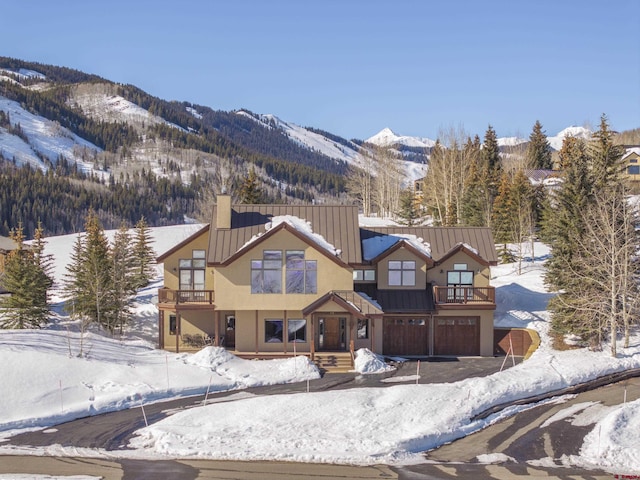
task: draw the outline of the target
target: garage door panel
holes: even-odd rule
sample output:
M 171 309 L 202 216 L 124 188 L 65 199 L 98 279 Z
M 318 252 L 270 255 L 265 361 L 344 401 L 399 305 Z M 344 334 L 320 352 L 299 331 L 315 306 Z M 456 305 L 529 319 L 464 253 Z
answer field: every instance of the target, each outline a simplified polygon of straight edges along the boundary
M 387 355 L 428 355 L 428 322 L 426 318 L 384 318 L 383 341 L 383 352 Z
M 474 356 L 480 354 L 480 317 L 434 317 L 434 355 L 449 355 Z

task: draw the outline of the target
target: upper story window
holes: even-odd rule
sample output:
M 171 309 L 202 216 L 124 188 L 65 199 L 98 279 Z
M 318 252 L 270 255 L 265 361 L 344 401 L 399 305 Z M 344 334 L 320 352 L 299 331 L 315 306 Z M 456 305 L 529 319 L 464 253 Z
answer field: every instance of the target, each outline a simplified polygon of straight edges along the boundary
M 282 270 L 283 264 L 282 251 L 278 250 L 264 250 L 262 260 L 251 260 L 251 293 L 282 293 Z
M 375 274 L 375 270 L 365 270 L 357 269 L 353 271 L 353 280 L 356 281 L 375 281 L 376 278 Z
M 453 270 L 455 271 L 447 271 L 447 284 L 450 286 L 473 286 L 473 271 Z
M 629 165 L 627 168 L 627 173 L 630 175 L 636 175 L 640 174 L 640 165 Z
M 286 250 L 286 293 L 300 293 L 313 294 L 317 293 L 317 262 L 314 260 L 305 260 L 304 255 L 304 251 L 300 250 Z
M 192 259 L 179 259 L 179 268 L 180 290 L 205 290 L 206 250 L 192 250 Z
M 415 286 L 416 282 L 416 261 L 388 261 L 388 276 L 389 274 L 388 282 L 389 286 Z

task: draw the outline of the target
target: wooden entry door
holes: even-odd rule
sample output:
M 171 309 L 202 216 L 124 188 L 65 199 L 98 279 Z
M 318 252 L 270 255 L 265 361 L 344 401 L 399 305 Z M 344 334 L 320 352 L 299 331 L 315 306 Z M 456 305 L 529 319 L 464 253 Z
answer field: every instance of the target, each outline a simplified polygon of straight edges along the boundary
M 321 350 L 343 350 L 343 338 L 346 320 L 344 318 L 338 317 L 324 317 L 320 319 L 321 330 L 320 328 L 321 344 L 320 346 Z

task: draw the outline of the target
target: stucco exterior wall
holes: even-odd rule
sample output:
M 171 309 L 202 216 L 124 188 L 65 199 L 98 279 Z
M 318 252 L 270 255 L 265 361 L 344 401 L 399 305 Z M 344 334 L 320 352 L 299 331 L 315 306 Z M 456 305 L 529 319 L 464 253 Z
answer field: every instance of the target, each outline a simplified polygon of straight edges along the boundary
M 227 267 L 216 267 L 214 273 L 216 289 L 215 300 L 217 308 L 228 310 L 280 310 L 284 309 L 293 310 L 300 310 L 331 290 L 351 290 L 353 286 L 352 273 L 351 268 L 344 268 L 328 258 L 322 253 L 309 245 L 285 229 L 257 245 Z M 317 260 L 317 294 L 251 294 L 251 260 L 259 260 L 263 258 L 263 250 L 281 250 L 283 254 L 287 250 L 303 250 L 305 254 L 305 260 Z M 284 260 L 283 261 L 283 293 L 286 287 Z
M 164 287 L 170 289 L 175 290 L 179 290 L 179 259 L 191 259 L 193 250 L 206 250 L 208 246 L 208 231 L 205 230 L 203 233 L 181 248 L 164 259 Z M 214 290 L 213 280 L 214 280 L 211 269 L 208 267 L 205 275 L 205 290 Z
M 454 270 L 454 264 L 459 263 L 467 264 L 467 270 L 474 272 L 474 287 L 488 287 L 490 283 L 490 267 L 480 263 L 465 253 L 461 251 L 453 255 L 442 263 L 428 270 L 428 280 L 435 285 L 442 286 L 447 286 L 447 272 Z
M 405 248 L 400 248 L 380 260 L 377 266 L 378 289 L 417 289 L 422 290 L 426 288 L 427 274 L 427 269 L 426 262 Z M 416 271 L 415 286 L 389 286 L 389 261 L 416 261 Z

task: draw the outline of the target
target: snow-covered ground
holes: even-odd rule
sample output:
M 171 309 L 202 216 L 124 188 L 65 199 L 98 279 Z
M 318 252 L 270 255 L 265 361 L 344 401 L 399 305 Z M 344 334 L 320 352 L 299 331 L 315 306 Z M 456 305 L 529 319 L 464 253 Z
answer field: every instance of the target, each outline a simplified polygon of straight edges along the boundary
M 640 367 L 640 338 L 634 335 L 630 349 L 619 349 L 619 358 L 611 358 L 607 352 L 592 352 L 585 349 L 553 351 L 547 334 L 549 316 L 545 306 L 550 295 L 543 286 L 544 261 L 549 252 L 542 244 L 535 244 L 535 260 L 523 263 L 523 275 L 517 275 L 515 263 L 494 267 L 492 283 L 497 289 L 496 325 L 534 328 L 540 333 L 542 344 L 529 360 L 499 373 L 449 384 L 405 385 L 261 397 L 238 395 L 236 401 L 211 404 L 186 410 L 139 431 L 128 450 L 116 454 L 139 458 L 182 457 L 249 460 L 258 459 L 362 464 L 420 462 L 420 452 L 459 438 L 505 416 L 505 412 L 476 422 L 470 418 L 492 406 L 576 384 L 611 372 Z M 272 363 L 238 360 L 221 349 L 208 348 L 197 354 L 173 354 L 153 349 L 156 313 L 153 300 L 155 284 L 139 293 L 134 328 L 119 339 L 108 338 L 95 331 L 84 335 L 83 356 L 79 357 L 80 335 L 64 313 L 57 313 L 50 328 L 39 331 L 0 331 L 0 380 L 3 386 L 3 401 L 0 405 L 0 431 L 31 427 L 47 427 L 76 416 L 139 405 L 159 399 L 204 392 L 210 384 L 213 391 L 317 377 L 317 371 L 303 358 Z M 591 413 L 580 417 L 594 428 L 587 437 L 580 457 L 562 460 L 569 463 L 597 466 L 627 474 L 640 471 L 639 401 L 615 408 L 583 407 Z M 201 226 L 192 225 L 153 229 L 159 254 Z M 48 250 L 56 255 L 56 277 L 62 276 L 75 236 L 49 238 Z M 387 367 L 369 352 L 360 351 L 358 371 L 368 373 Z M 9 454 L 19 451 L 8 445 L 0 446 L 0 453 Z M 73 455 L 99 455 L 103 452 L 73 450 Z M 30 453 L 43 454 L 43 450 L 31 448 Z M 61 447 L 55 454 L 66 454 Z

